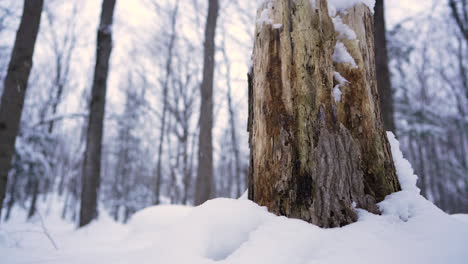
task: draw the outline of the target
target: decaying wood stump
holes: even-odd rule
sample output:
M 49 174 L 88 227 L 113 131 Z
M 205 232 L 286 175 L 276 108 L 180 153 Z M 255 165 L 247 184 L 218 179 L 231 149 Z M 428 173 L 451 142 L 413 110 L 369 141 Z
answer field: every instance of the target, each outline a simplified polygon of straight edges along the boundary
M 400 189 L 383 125 L 378 102 L 374 61 L 373 20 L 371 10 L 365 5 L 361 4 L 339 13 L 329 12 L 326 0 L 273 0 L 265 2 L 258 12 L 253 55 L 253 66 L 249 75 L 249 119 L 248 124 L 251 159 L 249 182 L 249 198 L 277 214 L 301 219 L 323 227 L 333 227 L 345 225 L 356 220 L 355 206 L 377 213 L 376 202 L 383 200 L 385 196 Z

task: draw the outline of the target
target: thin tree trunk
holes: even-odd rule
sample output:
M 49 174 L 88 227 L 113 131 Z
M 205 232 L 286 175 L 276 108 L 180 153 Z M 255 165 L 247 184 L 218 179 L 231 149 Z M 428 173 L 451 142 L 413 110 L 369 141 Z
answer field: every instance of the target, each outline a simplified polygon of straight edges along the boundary
M 4 87 L 0 107 L 0 215 L 6 190 L 8 177 L 8 173 L 11 167 L 11 162 L 14 151 L 15 140 L 19 130 L 19 126 L 29 77 L 33 62 L 33 56 L 35 44 L 39 28 L 43 4 L 43 0 L 24 0 L 23 13 L 18 31 L 17 32 L 15 41 L 7 73 L 4 82 Z
M 438 148 L 437 146 L 439 145 L 437 139 L 434 135 L 430 135 L 430 143 L 431 153 L 430 158 L 432 158 L 433 173 L 434 177 L 431 181 L 431 192 L 434 193 L 438 192 L 438 194 L 437 198 L 434 194 L 434 200 L 441 209 L 445 208 L 445 206 L 442 201 L 443 201 L 443 193 L 440 193 L 439 184 L 441 175 L 443 175 L 440 168 L 440 158 L 438 152 Z
M 183 132 L 182 147 L 182 152 L 183 172 L 183 187 L 184 189 L 182 195 L 182 199 L 181 203 L 183 204 L 187 204 L 188 196 L 188 187 L 190 183 L 190 179 L 191 177 L 189 167 L 188 147 L 189 141 L 188 134 L 189 136 L 188 129 L 187 129 L 184 124 Z
M 200 128 L 199 138 L 198 161 L 198 166 L 196 184 L 195 205 L 201 204 L 207 200 L 210 199 L 213 193 L 212 187 L 213 183 L 213 154 L 212 139 L 213 117 L 213 86 L 215 59 L 215 36 L 218 13 L 218 0 L 209 0 L 208 14 L 206 22 L 205 32 L 204 53 L 203 78 L 201 88 Z
M 384 124 L 385 130 L 395 133 L 396 129 L 394 119 L 394 114 L 393 97 L 388 64 L 388 59 L 386 37 L 385 15 L 384 10 L 384 0 L 376 0 L 375 7 L 374 20 L 375 30 L 374 34 L 375 52 L 375 59 L 377 78 L 377 84 L 379 95 L 380 107 Z
M 235 167 L 235 178 L 236 184 L 235 188 L 236 192 L 236 198 L 240 197 L 241 193 L 241 186 L 240 159 L 238 143 L 236 130 L 235 113 L 233 104 L 232 100 L 231 89 L 230 63 L 226 51 L 224 44 L 222 50 L 224 59 L 226 66 L 226 72 L 227 92 L 226 97 L 227 95 L 229 117 L 231 142 L 233 150 Z M 229 193 L 229 197 L 232 195 Z M 231 188 L 231 186 L 228 187 Z
M 428 188 L 427 180 L 427 176 L 425 162 L 425 157 L 423 149 L 426 143 L 425 136 L 421 135 L 419 135 L 419 140 L 417 140 L 418 144 L 417 143 L 418 153 L 418 159 L 420 167 L 419 176 L 421 180 L 420 183 L 421 191 L 421 195 L 422 195 L 427 198 L 428 198 L 428 193 L 427 186 Z
M 14 203 L 15 205 L 16 199 L 16 194 L 15 192 L 17 183 L 17 179 L 18 179 L 17 175 L 13 174 L 14 175 L 11 175 L 13 179 L 12 179 L 13 181 L 9 189 L 9 199 L 7 203 L 6 213 L 5 216 L 4 220 L 7 221 L 9 220 Z
M 35 178 L 32 182 L 32 198 L 28 214 L 27 218 L 29 219 L 33 217 L 34 216 L 36 212 L 36 208 L 37 200 L 39 192 L 39 180 Z
M 194 164 L 195 150 L 197 137 L 196 132 L 192 137 L 190 151 L 190 156 L 188 156 L 188 167 L 186 177 L 184 183 L 184 200 L 183 204 L 188 204 L 189 202 L 190 190 L 192 179 Z M 190 141 L 190 136 L 189 139 Z
M 335 32 L 332 20 L 328 14 L 327 0 L 319 0 L 313 8 L 308 0 L 274 0 L 263 6 L 262 13 L 269 12 L 272 24 L 257 22 L 253 58 L 253 68 L 249 90 L 249 139 L 251 151 L 251 164 L 249 190 L 249 198 L 277 214 L 300 219 L 325 227 L 341 226 L 355 221 L 357 217 L 353 204 L 373 212 L 378 212 L 375 203 L 383 200 L 385 196 L 400 189 L 391 155 L 390 148 L 382 123 L 377 93 L 374 58 L 373 20 L 370 9 L 362 4 L 353 7 L 338 15 L 357 35 L 350 39 Z M 332 59 L 338 39 L 345 47 L 355 62 L 355 66 L 351 63 L 333 63 Z M 340 98 L 333 97 L 333 90 L 339 85 L 342 94 Z M 348 81 L 344 83 L 336 77 L 338 73 Z
M 92 220 L 97 217 L 97 205 L 98 193 L 100 182 L 101 156 L 101 152 L 104 121 L 105 104 L 109 63 L 112 47 L 112 30 L 113 16 L 116 0 L 103 0 L 100 22 L 97 35 L 96 62 L 92 90 L 90 109 L 90 114 L 88 122 L 86 145 L 83 168 L 80 215 L 79 226 L 81 227 L 88 224 Z
M 65 220 L 66 218 L 69 200 L 70 198 L 69 199 L 70 195 L 70 192 L 66 192 L 64 202 L 61 215 L 61 218 Z
M 72 61 L 71 58 L 76 45 L 76 40 L 75 27 L 77 19 L 78 9 L 79 8 L 77 3 L 75 3 L 72 8 L 72 14 L 68 18 L 66 24 L 59 23 L 60 27 L 65 27 L 66 33 L 63 39 L 59 38 L 57 23 L 54 23 L 54 16 L 47 4 L 45 9 L 46 21 L 50 29 L 52 41 L 51 46 L 53 55 L 55 62 L 55 76 L 53 85 L 56 90 L 54 96 L 50 101 L 52 112 L 52 116 L 55 116 L 57 113 L 68 78 L 70 70 L 70 66 Z M 52 133 L 57 120 L 50 120 L 47 132 Z
M 56 115 L 58 107 L 59 104 L 62 96 L 63 90 L 64 89 L 63 84 L 56 84 L 57 86 L 56 98 L 53 100 L 52 105 L 52 115 L 53 117 Z M 48 133 L 52 133 L 54 128 L 54 125 L 55 123 L 53 119 L 49 124 L 48 131 Z M 57 78 L 61 78 L 58 76 L 57 76 Z M 59 70 L 58 68 L 57 70 Z M 56 74 L 58 75 L 60 74 Z
M 171 205 L 172 204 L 176 203 L 177 196 L 178 196 L 177 192 L 176 179 L 176 172 L 175 170 L 179 167 L 178 150 L 178 146 L 177 145 L 175 151 L 175 155 L 174 157 L 173 150 L 173 148 L 168 148 L 168 155 L 169 177 L 169 183 L 168 188 L 167 188 L 169 192 L 168 194 Z M 167 125 L 167 132 L 171 131 L 173 128 L 172 119 L 169 119 Z M 166 140 L 166 144 L 169 146 L 173 146 L 172 142 L 171 141 L 171 137 L 167 137 Z M 174 159 L 172 158 L 175 157 L 175 163 L 174 165 L 172 162 Z
M 466 42 L 468 43 L 468 22 L 467 5 L 466 0 L 462 0 L 460 1 L 460 5 L 457 4 L 457 1 L 453 0 L 449 0 L 449 6 L 452 12 L 452 16 L 454 19 L 458 28 L 459 28 Z M 462 8 L 457 7 L 460 6 Z
M 162 172 L 162 168 L 161 164 L 162 160 L 162 153 L 164 141 L 166 130 L 165 126 L 166 124 L 166 116 L 168 108 L 168 94 L 170 78 L 172 74 L 172 60 L 176 37 L 176 30 L 178 7 L 178 1 L 177 1 L 174 9 L 171 16 L 171 34 L 168 49 L 167 59 L 165 64 L 166 70 L 165 77 L 163 85 L 163 109 L 161 121 L 161 126 L 159 142 L 158 151 L 158 158 L 156 168 L 156 178 L 154 200 L 154 204 L 160 204 L 160 195 Z

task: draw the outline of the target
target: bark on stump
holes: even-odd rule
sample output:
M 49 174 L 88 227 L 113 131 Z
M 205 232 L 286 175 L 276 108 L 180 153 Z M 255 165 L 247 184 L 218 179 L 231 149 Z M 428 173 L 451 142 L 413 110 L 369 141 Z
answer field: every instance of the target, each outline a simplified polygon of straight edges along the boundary
M 385 196 L 400 189 L 383 125 L 379 107 L 375 73 L 373 27 L 372 13 L 366 5 L 358 5 L 337 16 L 357 34 L 354 40 L 336 32 L 325 0 L 317 0 L 313 8 L 310 0 L 271 0 L 259 9 L 258 18 L 269 12 L 269 20 L 257 22 L 253 55 L 253 68 L 249 77 L 249 120 L 248 124 L 251 159 L 249 178 L 249 198 L 279 215 L 302 219 L 322 227 L 332 227 L 341 226 L 355 221 L 357 217 L 353 204 L 373 212 L 379 212 L 375 203 L 383 200 Z M 332 58 L 337 41 L 343 43 L 357 65 L 346 63 L 334 63 Z M 348 81 L 340 86 L 341 100 L 335 101 L 332 90 L 339 82 L 336 71 Z

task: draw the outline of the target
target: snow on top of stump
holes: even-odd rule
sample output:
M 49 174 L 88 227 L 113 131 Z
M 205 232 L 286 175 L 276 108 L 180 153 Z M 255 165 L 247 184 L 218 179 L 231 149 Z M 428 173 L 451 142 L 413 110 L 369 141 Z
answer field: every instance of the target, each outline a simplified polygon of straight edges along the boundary
M 328 5 L 329 15 L 334 18 L 338 14 L 336 13 L 344 11 L 347 9 L 351 8 L 356 5 L 360 4 L 364 4 L 369 7 L 369 8 L 372 13 L 374 12 L 375 0 L 328 0 Z M 257 9 L 260 13 L 256 19 L 256 23 L 260 26 L 264 24 L 273 24 L 271 17 L 271 12 L 273 8 L 273 0 L 257 0 Z M 337 21 L 334 20 L 335 28 L 337 32 L 344 35 L 347 39 L 354 39 L 355 35 L 353 31 L 347 26 L 342 23 L 341 20 Z M 317 8 L 316 0 L 309 0 L 310 4 L 312 8 Z
M 273 4 L 271 0 L 260 0 L 262 1 L 258 1 L 258 5 L 257 9 L 260 13 L 256 18 L 256 24 L 260 26 L 264 24 L 273 24 L 273 20 L 271 18 L 273 6 Z
M 337 11 L 343 11 L 361 3 L 367 5 L 371 11 L 372 12 L 373 12 L 375 4 L 375 0 L 328 0 L 329 9 L 331 7 L 335 9 Z

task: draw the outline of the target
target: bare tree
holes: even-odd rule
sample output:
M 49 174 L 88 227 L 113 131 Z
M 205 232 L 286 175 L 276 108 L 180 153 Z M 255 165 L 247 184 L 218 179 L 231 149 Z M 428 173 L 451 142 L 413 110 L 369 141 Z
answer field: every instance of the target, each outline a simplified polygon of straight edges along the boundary
M 195 80 L 194 75 L 197 74 L 191 68 L 193 67 L 196 71 L 200 70 L 196 66 L 194 67 L 192 59 L 187 59 L 181 54 L 177 54 L 177 66 L 173 82 L 168 108 L 174 123 L 170 131 L 175 136 L 177 144 L 177 149 L 176 160 L 178 160 L 178 168 L 170 168 L 172 172 L 175 169 L 180 172 L 179 173 L 183 187 L 180 203 L 187 204 L 189 201 L 189 195 L 191 188 L 193 169 L 190 161 L 194 154 L 190 147 L 194 147 L 195 144 L 190 139 L 195 137 L 191 123 L 194 115 L 195 105 L 199 82 Z
M 238 139 L 236 128 L 237 128 L 236 121 L 236 113 L 234 107 L 233 98 L 231 90 L 232 90 L 231 85 L 231 67 L 229 59 L 225 47 L 225 43 L 223 43 L 222 54 L 223 52 L 224 62 L 226 66 L 226 76 L 227 88 L 226 95 L 228 104 L 229 120 L 230 132 L 230 136 L 234 158 L 234 174 L 236 190 L 236 197 L 240 197 L 241 193 L 241 188 L 242 184 L 241 173 L 240 155 Z
M 123 82 L 123 87 L 125 94 L 125 102 L 123 114 L 118 117 L 117 134 L 111 141 L 116 144 L 108 145 L 108 148 L 113 149 L 115 153 L 111 156 L 115 163 L 107 174 L 107 183 L 112 187 L 107 189 L 111 193 L 107 193 L 106 197 L 111 197 L 111 212 L 115 220 L 122 219 L 125 223 L 130 215 L 147 204 L 138 204 L 139 196 L 148 192 L 142 192 L 140 186 L 145 183 L 141 180 L 143 176 L 147 176 L 142 164 L 147 164 L 142 156 L 141 145 L 141 139 L 138 135 L 139 130 L 141 130 L 140 121 L 144 119 L 142 113 L 142 108 L 140 104 L 144 95 L 144 90 L 134 78 L 131 71 L 127 82 Z M 147 186 L 148 191 L 155 192 L 151 186 Z M 153 166 L 146 166 L 149 168 Z
M 386 35 L 384 4 L 384 0 L 376 0 L 374 16 L 374 31 L 375 55 L 377 86 L 379 93 L 380 104 L 385 130 L 395 132 L 394 112 L 393 105 L 393 96 L 390 78 L 390 74 L 388 64 L 387 44 Z
M 419 177 L 418 185 L 422 194 L 448 213 L 461 213 L 466 212 L 468 202 L 467 195 L 468 147 L 468 128 L 465 117 L 468 110 L 467 73 L 466 69 L 467 47 L 465 38 L 457 23 L 453 20 L 451 7 L 449 2 L 445 5 L 441 5 L 439 1 L 433 1 L 433 8 L 417 16 L 408 18 L 395 26 L 389 33 L 389 46 L 392 74 L 392 81 L 397 92 L 395 108 L 398 122 L 398 133 L 403 151 L 415 169 L 416 173 Z M 414 39 L 415 34 L 420 37 Z M 459 3 L 464 1 L 455 1 Z
M 162 170 L 161 166 L 162 158 L 163 146 L 165 138 L 166 128 L 166 118 L 168 107 L 168 98 L 169 86 L 172 73 L 172 66 L 173 54 L 177 36 L 176 32 L 178 9 L 179 4 L 176 0 L 175 6 L 171 13 L 171 32 L 169 38 L 169 42 L 167 47 L 167 51 L 165 67 L 165 74 L 162 81 L 162 107 L 161 126 L 158 147 L 158 155 L 156 167 L 156 178 L 154 200 L 154 204 L 160 204 L 160 194 L 161 186 Z
M 8 173 L 11 167 L 11 160 L 14 152 L 15 140 L 19 130 L 19 126 L 29 77 L 33 62 L 32 60 L 40 22 L 43 5 L 43 0 L 24 0 L 23 14 L 17 34 L 6 77 L 4 81 L 4 85 L 0 108 L 0 213 L 2 208 L 7 185 Z
M 49 28 L 50 36 L 50 45 L 52 52 L 52 56 L 54 64 L 54 76 L 52 84 L 53 95 L 47 102 L 51 109 L 51 114 L 53 118 L 56 115 L 66 87 L 70 80 L 70 70 L 72 62 L 72 56 L 77 44 L 77 40 L 76 25 L 79 7 L 77 3 L 73 3 L 71 14 L 67 18 L 65 24 L 61 23 L 57 20 L 57 16 L 50 8 L 50 2 L 45 8 L 46 21 Z M 51 120 L 48 125 L 48 132 L 52 134 L 56 120 Z M 61 35 L 58 28 L 65 26 L 65 32 Z M 55 5 L 58 4 L 51 2 Z
M 212 194 L 213 176 L 213 152 L 212 139 L 213 117 L 213 86 L 215 59 L 215 37 L 219 6 L 218 5 L 218 0 L 209 0 L 208 5 L 208 13 L 205 28 L 204 55 L 203 72 L 203 78 L 201 86 L 200 124 L 198 159 L 198 166 L 196 182 L 195 204 L 198 205 L 204 202 L 210 198 Z
M 466 42 L 468 42 L 468 5 L 467 0 L 449 0 L 449 6 L 452 12 L 452 16 L 454 19 L 459 29 L 463 35 L 465 39 Z
M 87 131 L 86 148 L 83 167 L 81 201 L 79 226 L 81 227 L 87 224 L 97 217 L 97 203 L 100 180 L 101 156 L 101 148 L 103 132 L 106 93 L 107 87 L 107 80 L 109 68 L 109 63 L 112 47 L 112 29 L 114 9 L 116 0 L 103 0 L 99 27 L 97 33 L 96 61 L 92 89 L 90 108 L 90 112 Z
M 33 92 L 29 93 L 30 99 L 37 103 L 37 107 L 28 107 L 29 114 L 23 115 L 23 120 L 31 120 L 30 114 L 39 113 L 39 121 L 33 126 L 22 126 L 22 130 L 36 130 L 37 139 L 31 138 L 27 140 L 32 149 L 41 154 L 50 169 L 45 173 L 39 173 L 39 169 L 44 163 L 33 164 L 38 168 L 31 170 L 35 172 L 27 174 L 30 198 L 28 218 L 35 216 L 38 197 L 41 193 L 45 199 L 54 189 L 57 176 L 63 184 L 64 178 L 71 169 L 68 162 L 72 155 L 69 151 L 70 139 L 66 139 L 67 144 L 60 144 L 62 137 L 57 133 L 52 133 L 55 123 L 65 119 L 75 118 L 80 115 L 58 115 L 58 107 L 63 98 L 66 87 L 72 85 L 72 77 L 70 72 L 72 64 L 72 55 L 77 43 L 76 23 L 78 15 L 78 3 L 73 3 L 70 12 L 66 12 L 67 16 L 63 18 L 58 15 L 63 13 L 63 7 L 67 7 L 55 1 L 51 1 L 44 4 L 43 17 L 42 38 L 47 40 L 47 45 L 51 51 L 52 64 L 48 60 L 46 64 L 51 66 L 51 76 L 55 76 L 50 81 L 46 76 L 44 67 L 34 73 L 36 77 L 33 82 L 37 88 Z M 22 175 L 13 175 L 10 177 L 25 177 Z M 22 134 L 32 134 L 28 132 Z M 64 26 L 65 30 L 60 27 Z

